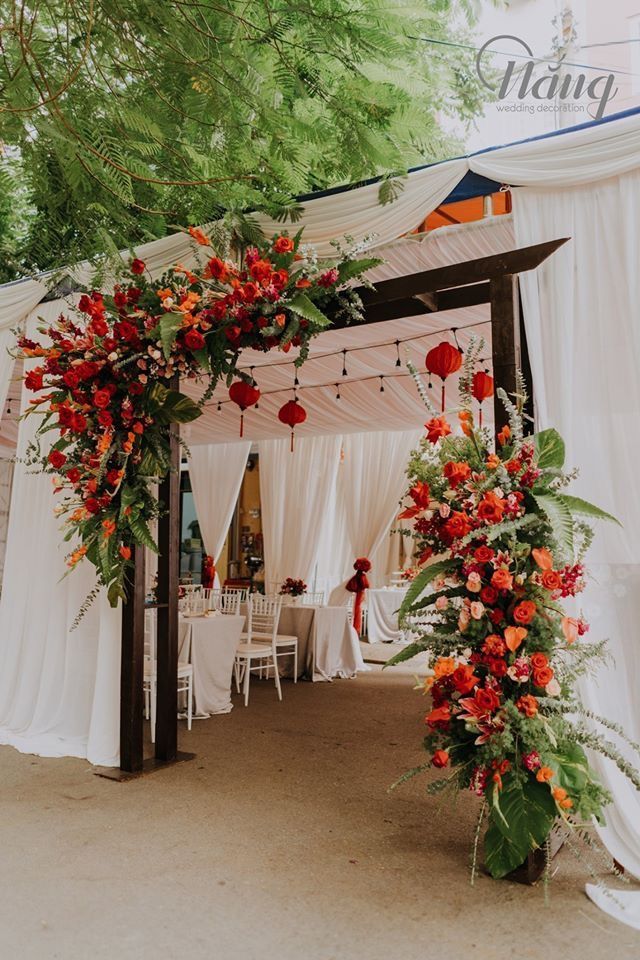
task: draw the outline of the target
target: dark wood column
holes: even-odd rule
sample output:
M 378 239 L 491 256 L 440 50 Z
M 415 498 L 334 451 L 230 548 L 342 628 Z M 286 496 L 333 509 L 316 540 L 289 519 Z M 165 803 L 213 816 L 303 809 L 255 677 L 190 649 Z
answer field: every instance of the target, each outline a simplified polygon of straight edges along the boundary
M 177 756 L 177 708 L 178 622 L 178 601 L 180 530 L 180 452 L 178 423 L 170 427 L 171 469 L 160 485 L 159 496 L 165 512 L 158 521 L 158 542 L 159 550 L 157 600 L 157 699 L 155 757 L 158 762 L 173 762 Z M 172 384 L 173 389 L 177 389 L 177 384 Z
M 521 352 L 519 302 L 517 277 L 510 273 L 490 280 L 490 296 L 493 370 L 496 392 L 494 400 L 495 431 L 496 435 L 508 421 L 507 414 L 501 401 L 497 396 L 497 389 L 501 387 L 510 395 L 516 391 L 516 373 L 521 364 Z
M 135 544 L 132 548 L 133 567 L 129 574 L 126 585 L 127 599 L 122 608 L 122 632 L 120 696 L 120 769 L 126 773 L 140 773 L 143 768 L 143 694 L 144 660 L 145 572 L 145 558 L 144 547 Z

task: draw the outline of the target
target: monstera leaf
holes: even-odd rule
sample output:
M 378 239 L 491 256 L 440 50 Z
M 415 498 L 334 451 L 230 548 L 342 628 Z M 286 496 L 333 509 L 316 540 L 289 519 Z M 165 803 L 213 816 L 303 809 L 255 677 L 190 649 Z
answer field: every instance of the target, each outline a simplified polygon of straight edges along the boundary
M 530 851 L 542 845 L 548 836 L 556 816 L 556 805 L 548 786 L 533 780 L 520 784 L 506 777 L 504 790 L 499 792 L 491 814 L 491 823 L 485 835 L 484 847 L 486 867 L 494 878 L 503 877 L 522 864 Z M 493 793 L 498 793 L 495 785 Z

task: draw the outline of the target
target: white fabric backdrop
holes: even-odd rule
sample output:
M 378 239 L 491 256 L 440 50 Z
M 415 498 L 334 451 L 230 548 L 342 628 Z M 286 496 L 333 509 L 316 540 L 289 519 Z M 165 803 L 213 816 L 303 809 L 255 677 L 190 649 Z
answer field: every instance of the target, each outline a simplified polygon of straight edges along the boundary
M 189 459 L 189 473 L 197 516 L 206 552 L 213 556 L 216 565 L 221 554 L 237 501 L 245 471 L 251 444 L 247 441 L 237 443 L 206 445 L 190 448 Z
M 640 246 L 636 214 L 640 206 L 640 170 L 572 190 L 531 189 L 515 191 L 514 210 L 517 241 L 525 245 L 560 236 L 573 237 L 535 274 L 524 274 L 521 279 L 528 341 L 536 390 L 537 415 L 540 427 L 557 426 L 567 443 L 567 463 L 582 470 L 575 491 L 617 516 L 624 528 L 601 523 L 588 562 L 593 579 L 581 602 L 585 616 L 592 623 L 589 639 L 608 638 L 616 666 L 601 669 L 597 678 L 585 681 L 582 693 L 589 708 L 621 724 L 632 739 L 640 742 L 640 655 L 637 639 L 640 616 L 640 502 L 636 488 L 640 439 L 640 326 L 637 319 L 640 300 Z M 600 776 L 616 798 L 606 812 L 607 827 L 599 832 L 612 855 L 640 880 L 640 795 L 610 762 L 594 757 Z M 626 915 L 621 917 L 614 901 L 589 890 L 602 908 L 628 922 L 640 925 L 640 893 L 627 899 Z M 617 744 L 637 768 L 639 758 Z
M 60 578 L 67 572 L 64 559 L 70 545 L 61 543 L 60 524 L 54 515 L 50 476 L 29 474 L 29 468 L 19 462 L 15 469 L 0 610 L 0 742 L 12 744 L 22 751 L 48 756 L 80 756 L 100 765 L 118 764 L 119 705 L 120 609 L 112 610 L 103 595 L 95 602 L 75 632 L 68 631 L 85 597 L 94 585 L 93 570 L 85 563 L 61 582 Z M 39 422 L 36 416 L 30 417 L 21 426 L 18 456 L 23 456 Z M 36 313 L 52 320 L 60 310 L 60 303 L 53 302 L 41 306 Z M 37 317 L 35 312 L 28 322 L 28 330 Z
M 311 589 L 323 526 L 328 522 L 327 514 L 339 462 L 341 437 L 336 436 L 296 439 L 294 452 L 290 453 L 290 440 L 271 440 L 259 444 L 260 468 L 260 486 L 265 565 L 265 580 L 267 584 L 281 584 L 287 577 L 302 578 Z

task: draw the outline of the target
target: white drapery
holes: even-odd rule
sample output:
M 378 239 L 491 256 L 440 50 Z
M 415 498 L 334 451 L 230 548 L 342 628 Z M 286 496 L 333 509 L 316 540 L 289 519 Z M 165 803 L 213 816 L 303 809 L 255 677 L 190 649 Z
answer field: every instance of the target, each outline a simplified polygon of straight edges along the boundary
M 634 741 L 640 741 L 640 656 L 636 639 L 640 614 L 640 499 L 635 488 L 640 437 L 640 330 L 637 313 L 640 300 L 639 242 L 636 213 L 640 207 L 640 170 L 572 190 L 530 189 L 515 191 L 514 210 L 517 240 L 522 246 L 566 235 L 573 238 L 534 274 L 524 274 L 521 279 L 528 342 L 536 392 L 538 426 L 557 426 L 567 443 L 567 463 L 582 470 L 575 491 L 617 516 L 624 528 L 600 523 L 588 563 L 593 578 L 580 604 L 591 625 L 589 640 L 607 638 L 615 661 L 583 684 L 582 693 L 588 708 L 620 724 Z M 614 794 L 614 803 L 606 811 L 607 827 L 599 831 L 611 854 L 640 880 L 640 796 L 610 761 L 592 757 L 605 786 Z M 607 913 L 640 927 L 640 893 L 625 896 L 623 911 L 614 901 L 590 887 L 589 894 Z M 636 756 L 605 729 L 605 733 L 635 767 L 639 763 Z
M 55 518 L 50 476 L 32 474 L 22 462 L 16 464 L 12 495 L 2 593 L 0 600 L 0 742 L 12 744 L 22 751 L 48 756 L 79 756 L 101 766 L 118 764 L 119 702 L 120 610 L 111 610 L 102 592 L 74 632 L 69 629 L 94 582 L 94 571 L 86 563 L 61 581 L 67 570 L 64 557 L 70 546 L 62 542 L 59 521 Z M 39 423 L 36 415 L 22 422 L 17 456 L 23 457 Z M 27 321 L 32 336 L 38 314 L 52 321 L 61 308 L 60 302 L 43 304 Z
M 340 453 L 340 436 L 323 436 L 295 440 L 295 452 L 291 453 L 289 440 L 271 440 L 259 444 L 260 470 L 260 487 L 265 565 L 265 582 L 271 586 L 280 585 L 287 577 L 303 579 L 310 588 L 320 545 L 322 528 L 329 521 L 328 510 L 334 488 Z
M 347 541 L 342 541 L 343 549 L 348 549 L 348 557 L 340 557 L 342 567 L 350 568 L 356 558 L 365 556 L 373 562 L 378 553 L 378 562 L 387 564 L 386 539 L 398 512 L 398 505 L 406 486 L 406 466 L 411 449 L 416 446 L 422 431 L 411 430 L 400 432 L 381 431 L 374 433 L 347 435 L 343 437 L 343 455 L 338 474 L 338 502 L 342 503 Z M 333 591 L 332 602 L 342 603 L 346 598 L 346 590 L 342 586 Z M 376 572 L 373 568 L 369 578 L 372 583 L 377 581 Z
M 189 473 L 198 521 L 206 552 L 212 556 L 216 565 L 222 551 L 241 487 L 251 446 L 250 442 L 228 443 L 230 444 L 204 445 L 191 448 L 189 455 Z

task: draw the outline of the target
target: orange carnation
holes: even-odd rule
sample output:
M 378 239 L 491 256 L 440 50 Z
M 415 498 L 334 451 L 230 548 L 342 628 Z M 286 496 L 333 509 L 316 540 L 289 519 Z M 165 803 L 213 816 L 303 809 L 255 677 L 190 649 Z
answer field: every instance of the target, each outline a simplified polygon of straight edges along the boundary
M 553 769 L 547 766 L 541 766 L 538 770 L 536 774 L 536 778 L 540 783 L 548 782 L 554 777 L 554 773 Z
M 454 658 L 448 657 L 440 657 L 435 663 L 433 668 L 436 679 L 440 679 L 453 674 L 456 668 L 456 662 Z
M 529 718 L 533 718 L 538 712 L 538 701 L 536 697 L 530 694 L 525 694 L 518 699 L 515 705 L 518 710 Z

